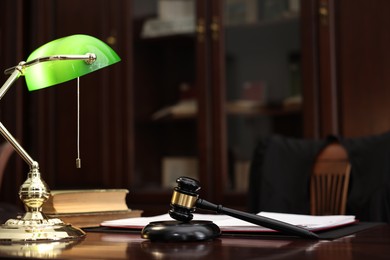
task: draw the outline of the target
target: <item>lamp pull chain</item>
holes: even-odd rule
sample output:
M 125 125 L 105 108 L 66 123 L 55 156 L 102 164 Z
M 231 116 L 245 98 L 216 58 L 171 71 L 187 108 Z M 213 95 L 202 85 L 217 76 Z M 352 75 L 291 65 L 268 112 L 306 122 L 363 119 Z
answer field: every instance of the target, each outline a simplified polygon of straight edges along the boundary
M 77 79 L 77 153 L 76 164 L 76 168 L 81 168 L 80 150 L 80 85 L 79 87 L 80 83 L 79 76 Z

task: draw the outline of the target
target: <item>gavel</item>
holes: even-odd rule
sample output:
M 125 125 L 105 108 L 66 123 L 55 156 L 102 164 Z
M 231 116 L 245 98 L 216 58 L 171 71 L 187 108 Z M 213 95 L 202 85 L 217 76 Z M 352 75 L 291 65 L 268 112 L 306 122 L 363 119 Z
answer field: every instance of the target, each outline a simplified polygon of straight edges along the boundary
M 200 198 L 198 193 L 200 189 L 200 184 L 197 180 L 187 177 L 179 177 L 176 181 L 178 185 L 174 189 L 170 205 L 169 215 L 174 219 L 181 222 L 188 223 L 193 219 L 193 213 L 196 208 L 208 210 L 223 214 L 271 229 L 287 234 L 314 239 L 319 239 L 318 235 L 306 229 L 284 222 L 254 214 L 244 212 L 224 207 L 221 205 L 217 205 Z

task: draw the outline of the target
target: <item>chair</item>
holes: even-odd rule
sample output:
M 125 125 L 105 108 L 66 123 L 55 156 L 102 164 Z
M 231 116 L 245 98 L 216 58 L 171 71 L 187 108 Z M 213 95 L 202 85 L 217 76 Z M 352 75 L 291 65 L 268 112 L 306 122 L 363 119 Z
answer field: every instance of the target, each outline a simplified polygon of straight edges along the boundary
M 248 195 L 249 202 L 248 207 L 249 211 L 256 213 L 262 211 L 279 212 L 297 214 L 310 214 L 310 179 L 316 157 L 322 149 L 328 143 L 323 140 L 309 140 L 294 138 L 290 138 L 279 135 L 273 135 L 260 139 L 256 146 L 252 156 L 250 171 L 250 177 Z
M 349 184 L 351 167 L 347 153 L 344 147 L 338 143 L 331 143 L 322 150 L 317 157 L 314 164 L 310 182 L 310 213 L 313 215 L 335 215 L 339 214 L 344 215 L 346 211 L 347 196 Z
M 352 138 L 330 137 L 318 140 L 288 138 L 284 136 L 273 135 L 260 140 L 256 145 L 251 162 L 248 196 L 249 201 L 248 208 L 252 212 L 268 211 L 301 214 L 311 214 L 312 203 L 310 197 L 314 188 L 310 189 L 312 177 L 318 168 L 326 166 L 317 166 L 313 168 L 316 164 L 317 156 L 330 144 L 337 142 L 347 151 L 350 170 L 344 164 L 345 172 L 350 171 L 350 175 L 346 176 L 345 183 L 341 185 L 342 194 L 342 204 L 346 203 L 345 214 L 350 215 L 355 215 L 359 221 L 385 222 L 390 223 L 390 131 L 382 134 Z M 342 214 L 341 210 L 335 214 Z M 317 201 L 316 208 L 320 207 Z M 322 214 L 317 211 L 313 214 Z M 323 199 L 324 202 L 330 199 Z
M 9 158 L 10 158 L 14 151 L 14 149 L 10 143 L 6 142 L 5 142 L 0 145 L 0 189 L 2 185 L 3 175 L 4 177 L 4 171 L 8 162 Z

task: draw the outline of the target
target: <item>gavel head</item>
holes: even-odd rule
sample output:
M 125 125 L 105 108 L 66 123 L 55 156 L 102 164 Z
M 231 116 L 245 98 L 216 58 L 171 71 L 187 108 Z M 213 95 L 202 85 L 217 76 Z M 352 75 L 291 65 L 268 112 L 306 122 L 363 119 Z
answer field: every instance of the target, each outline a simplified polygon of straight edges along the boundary
M 198 198 L 198 192 L 200 189 L 200 184 L 197 180 L 187 177 L 179 177 L 176 181 L 178 186 L 174 188 L 170 206 L 169 215 L 174 219 L 184 222 L 188 222 L 192 220 L 193 216 L 192 214 L 195 210 L 195 205 Z

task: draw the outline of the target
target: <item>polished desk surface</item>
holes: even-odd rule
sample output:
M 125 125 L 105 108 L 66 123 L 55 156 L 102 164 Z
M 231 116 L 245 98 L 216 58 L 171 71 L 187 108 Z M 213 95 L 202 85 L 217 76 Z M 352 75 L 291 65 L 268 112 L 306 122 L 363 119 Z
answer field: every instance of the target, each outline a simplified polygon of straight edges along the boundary
M 300 259 L 362 259 L 366 260 L 379 259 L 390 259 L 390 225 L 382 225 L 334 240 L 310 240 L 290 237 L 260 236 L 255 237 L 231 236 L 224 235 L 212 241 L 200 242 L 183 242 L 179 243 L 167 242 L 152 242 L 141 238 L 139 234 L 133 233 L 108 233 L 88 232 L 84 239 L 74 244 L 58 243 L 23 245 L 0 245 L 0 258 L 9 258 L 60 259 L 178 259 Z

